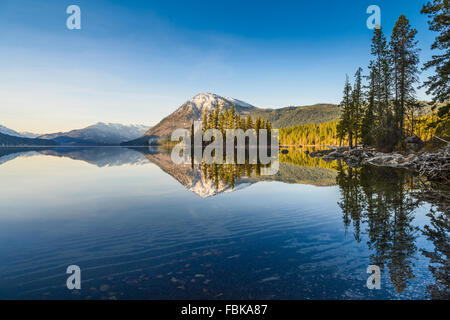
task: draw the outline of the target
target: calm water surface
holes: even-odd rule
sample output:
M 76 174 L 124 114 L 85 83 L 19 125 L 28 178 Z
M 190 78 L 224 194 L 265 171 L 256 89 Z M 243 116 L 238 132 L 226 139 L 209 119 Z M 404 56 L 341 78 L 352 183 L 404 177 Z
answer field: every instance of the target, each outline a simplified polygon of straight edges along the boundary
M 297 151 L 282 155 L 279 174 L 269 177 L 257 176 L 257 168 L 174 166 L 168 154 L 147 149 L 103 148 L 14 149 L 0 149 L 0 299 L 302 299 L 403 299 L 448 298 L 449 288 L 448 240 L 449 236 L 448 204 L 424 198 L 428 183 L 403 171 L 371 168 L 352 169 L 338 163 L 326 163 Z M 66 267 L 77 264 L 82 270 L 82 290 L 69 291 L 66 287 Z M 368 265 L 377 265 L 382 269 L 381 290 L 369 290 L 366 286 Z

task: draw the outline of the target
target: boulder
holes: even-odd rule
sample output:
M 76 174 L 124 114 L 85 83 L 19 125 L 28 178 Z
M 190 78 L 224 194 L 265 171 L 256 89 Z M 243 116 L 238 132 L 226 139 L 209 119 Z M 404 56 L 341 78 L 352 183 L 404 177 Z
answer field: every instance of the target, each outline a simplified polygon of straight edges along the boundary
M 345 157 L 343 152 L 339 151 L 340 150 L 335 150 L 335 151 L 330 153 L 324 157 L 323 158 L 324 161 L 332 161 L 344 158 Z
M 414 135 L 410 136 L 405 139 L 405 142 L 407 149 L 417 151 L 421 149 L 425 144 L 418 136 Z
M 325 150 L 320 150 L 309 153 L 310 156 L 313 157 L 322 157 L 327 155 L 333 152 L 334 152 L 334 150 L 328 149 L 323 149 Z
M 377 153 L 374 157 L 368 158 L 363 162 L 366 163 L 371 164 L 376 166 L 391 167 L 406 167 L 408 163 L 405 159 L 401 154 L 393 154 Z

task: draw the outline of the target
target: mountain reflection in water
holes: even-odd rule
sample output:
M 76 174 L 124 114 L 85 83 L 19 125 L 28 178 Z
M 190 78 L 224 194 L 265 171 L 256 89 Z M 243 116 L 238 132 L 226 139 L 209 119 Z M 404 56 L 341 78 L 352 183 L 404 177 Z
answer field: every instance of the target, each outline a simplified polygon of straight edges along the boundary
M 277 273 L 262 279 L 260 283 L 252 283 L 256 291 L 250 297 L 247 289 L 219 288 L 221 292 L 211 296 L 208 290 L 192 295 L 187 292 L 168 295 L 167 287 L 162 286 L 159 294 L 152 291 L 144 298 L 192 298 L 245 298 L 321 298 L 325 299 L 344 298 L 416 298 L 449 299 L 449 276 L 450 272 L 449 253 L 449 186 L 436 184 L 402 170 L 364 166 L 360 168 L 351 168 L 340 162 L 327 162 L 307 156 L 302 150 L 292 150 L 287 154 L 280 154 L 280 166 L 277 174 L 270 176 L 260 175 L 261 165 L 241 164 L 208 165 L 204 164 L 178 165 L 173 163 L 168 152 L 164 152 L 156 148 L 120 148 L 62 147 L 58 148 L 0 148 L 0 167 L 17 158 L 40 156 L 67 158 L 88 163 L 101 168 L 119 166 L 142 166 L 152 163 L 178 181 L 184 188 L 205 199 L 231 192 L 239 192 L 253 185 L 264 183 L 263 188 L 271 188 L 274 182 L 293 185 L 302 184 L 319 187 L 338 188 L 338 201 L 335 209 L 341 220 L 345 237 L 342 244 L 349 242 L 348 235 L 353 238 L 350 251 L 346 254 L 352 256 L 352 250 L 364 248 L 369 264 L 380 266 L 384 279 L 388 279 L 391 290 L 361 294 L 364 280 L 357 284 L 348 284 L 341 279 L 341 285 L 348 288 L 337 288 L 338 284 L 333 277 L 344 277 L 336 270 L 328 274 L 323 270 L 331 263 L 339 264 L 341 258 L 319 255 L 310 261 L 305 258 L 325 244 L 312 243 L 315 247 L 306 247 L 298 242 L 301 237 L 296 240 L 284 238 L 286 254 L 301 253 L 304 258 L 293 258 L 277 257 L 279 263 L 298 263 L 297 271 L 291 267 L 278 267 Z M 297 293 L 290 286 L 301 278 L 305 285 L 319 281 L 325 288 L 321 296 L 318 288 L 298 289 Z M 0 281 L 0 298 L 21 296 L 12 289 L 2 286 Z M 313 279 L 317 274 L 296 275 L 305 268 L 316 269 L 322 276 L 321 280 Z M 170 280 L 185 289 L 188 280 L 179 279 L 181 275 Z M 278 199 L 271 199 L 274 211 L 284 206 Z M 128 291 L 123 295 L 130 298 L 145 297 L 133 291 Z M 0 264 L 0 276 L 12 272 Z M 101 294 L 97 296 L 91 291 L 89 298 L 105 298 Z M 249 265 L 240 272 L 254 273 Z M 417 215 L 420 211 L 427 213 L 418 220 Z M 406 290 L 412 282 L 416 289 Z M 354 251 L 355 259 L 363 253 Z M 358 275 L 363 278 L 366 266 Z M 323 239 L 319 241 L 326 241 L 328 247 L 333 242 Z M 329 201 L 325 198 L 317 201 Z

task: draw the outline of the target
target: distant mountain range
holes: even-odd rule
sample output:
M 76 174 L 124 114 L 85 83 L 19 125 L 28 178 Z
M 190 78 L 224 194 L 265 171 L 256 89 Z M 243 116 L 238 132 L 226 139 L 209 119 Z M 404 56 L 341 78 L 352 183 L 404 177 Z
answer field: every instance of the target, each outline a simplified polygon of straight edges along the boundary
M 125 125 L 114 123 L 105 123 L 100 122 L 82 129 L 43 135 L 38 138 L 52 140 L 64 145 L 119 145 L 120 143 L 132 140 L 142 136 L 147 131 L 152 127 L 141 125 Z
M 274 128 L 279 128 L 308 123 L 322 123 L 339 119 L 340 111 L 338 105 L 328 104 L 318 104 L 309 106 L 289 107 L 277 109 L 267 109 L 259 108 L 238 99 L 222 97 L 216 94 L 208 93 L 200 93 L 184 103 L 177 109 L 153 127 L 142 125 L 126 125 L 100 122 L 82 129 L 41 135 L 37 135 L 29 133 L 20 133 L 0 125 L 0 133 L 13 137 L 22 138 L 40 138 L 33 143 L 42 143 L 41 140 L 50 140 L 59 145 L 75 146 L 114 145 L 137 146 L 156 144 L 159 138 L 169 136 L 175 129 L 182 128 L 188 129 L 194 121 L 200 121 L 205 114 L 213 113 L 216 108 L 223 109 L 230 109 L 233 104 L 236 112 L 243 116 L 250 115 L 254 117 L 260 117 L 270 121 Z M 7 139 L 9 145 L 15 141 L 22 143 L 32 143 L 31 141 L 21 141 L 3 137 L 0 141 L 0 145 L 5 144 Z
M 15 136 L 8 135 L 6 134 L 0 133 L 0 147 L 3 146 L 57 146 L 58 144 L 57 142 L 50 140 L 41 139 L 33 138 L 27 138 Z
M 147 131 L 152 127 L 141 125 L 126 125 L 111 123 L 104 123 L 100 122 L 82 129 L 74 130 L 67 132 L 62 132 L 42 135 L 38 135 L 27 133 L 20 133 L 0 125 L 0 146 L 22 145 L 40 145 L 44 146 L 51 145 L 82 146 L 95 146 L 120 145 L 120 143 L 141 137 Z
M 0 125 L 0 133 L 16 137 L 27 138 L 36 138 L 41 135 L 28 132 L 17 132 L 4 126 Z

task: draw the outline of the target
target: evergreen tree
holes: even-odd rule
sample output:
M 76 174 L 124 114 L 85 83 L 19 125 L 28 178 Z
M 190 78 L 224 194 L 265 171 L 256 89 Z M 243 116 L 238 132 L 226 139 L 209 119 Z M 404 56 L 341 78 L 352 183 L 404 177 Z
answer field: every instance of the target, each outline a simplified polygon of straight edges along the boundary
M 218 125 L 219 119 L 219 106 L 216 106 L 216 107 L 213 114 L 213 122 L 212 127 L 216 129 L 220 128 L 219 127 Z
M 265 125 L 265 121 L 262 117 L 260 120 L 260 129 L 266 129 Z
M 341 120 L 341 121 L 338 122 L 337 127 L 337 136 L 339 140 L 339 146 L 342 146 L 342 143 L 345 138 L 347 132 L 345 123 L 346 122 Z M 303 138 L 302 140 L 304 140 Z
M 240 120 L 240 128 L 244 130 L 245 131 L 247 130 L 245 118 L 242 117 Z
M 391 62 L 390 56 L 386 40 L 381 28 L 374 30 L 374 36 L 372 40 L 371 53 L 375 59 L 371 63 L 374 79 L 374 84 L 375 92 L 374 97 L 375 107 L 376 123 L 374 132 L 376 137 L 376 143 L 379 149 L 391 151 L 395 145 L 395 141 L 392 140 L 393 130 L 393 116 L 390 104 L 392 93 L 392 76 L 390 64 Z
M 257 145 L 259 145 L 259 131 L 261 126 L 261 122 L 260 117 L 257 117 L 255 121 L 254 128 L 256 132 L 256 135 Z
M 369 146 L 373 145 L 375 141 L 374 136 L 375 118 L 374 114 L 375 106 L 375 96 L 376 92 L 375 83 L 375 73 L 374 68 L 372 62 L 369 68 L 371 74 L 367 77 L 369 81 L 368 90 L 366 94 L 367 102 L 366 107 L 365 105 L 364 113 L 361 124 L 361 136 L 362 142 L 364 146 Z
M 349 81 L 348 75 L 347 74 L 343 94 L 343 99 L 341 103 L 342 113 L 340 123 L 340 128 L 342 132 L 345 129 L 348 135 L 348 139 L 350 148 L 353 148 L 353 121 L 352 98 L 352 88 Z
M 227 108 L 224 113 L 224 127 L 227 128 L 228 128 L 229 118 L 229 111 Z
M 225 125 L 225 118 L 224 113 L 220 113 L 218 123 L 219 130 L 220 130 L 223 135 L 226 132 L 224 131 Z
M 431 60 L 424 65 L 424 69 L 430 69 L 434 68 L 435 72 L 424 84 L 428 89 L 427 94 L 432 94 L 434 102 L 445 102 L 450 99 L 450 81 L 449 77 L 450 71 L 450 2 L 447 0 L 432 0 L 423 6 L 421 13 L 427 15 L 430 19 L 428 23 L 431 30 L 439 33 L 431 47 L 432 50 L 438 50 L 442 52 L 439 54 L 433 55 Z
M 234 129 L 235 119 L 235 108 L 233 104 L 230 109 L 228 121 L 228 128 L 230 129 Z
M 383 79 L 386 74 L 385 67 L 388 62 L 388 52 L 387 47 L 386 40 L 383 33 L 381 28 L 375 29 L 373 39 L 372 37 L 371 53 L 374 57 L 372 64 L 373 68 L 375 83 L 375 102 L 377 111 L 378 121 L 380 125 L 384 125 L 384 121 L 383 117 L 384 111 L 388 108 L 389 96 L 389 92 L 385 92 L 388 87 L 386 84 L 390 81 L 388 80 L 386 81 Z
M 268 141 L 267 139 L 269 145 L 271 145 L 272 141 L 271 143 L 271 132 L 272 128 L 271 124 L 267 119 L 265 122 L 265 127 L 267 130 L 267 137 Z
M 427 87 L 427 94 L 431 94 L 435 103 L 439 102 L 444 104 L 438 105 L 434 105 L 433 110 L 438 106 L 437 115 L 437 119 L 432 123 L 430 123 L 430 128 L 434 128 L 437 134 L 447 139 L 450 138 L 450 81 L 449 77 L 450 71 L 450 2 L 447 0 L 432 0 L 423 6 L 421 13 L 426 14 L 429 18 L 429 29 L 439 33 L 431 47 L 432 50 L 437 50 L 440 54 L 433 55 L 431 60 L 424 65 L 424 69 L 434 69 L 434 74 L 430 76 L 423 86 Z
M 409 21 L 404 15 L 401 15 L 395 25 L 392 32 L 390 44 L 391 54 L 393 64 L 394 84 L 394 114 L 396 135 L 395 136 L 397 142 L 403 138 L 404 123 L 407 110 L 407 106 L 413 104 L 415 100 L 415 91 L 414 84 L 418 82 L 418 76 L 417 78 L 419 60 L 418 55 L 417 42 L 415 39 L 417 33 L 416 29 L 411 28 Z
M 253 123 L 252 119 L 250 115 L 247 116 L 247 121 L 246 126 L 247 130 L 250 129 L 254 128 L 253 127 Z
M 260 119 L 260 117 L 257 117 L 255 121 L 254 128 L 256 132 L 256 134 L 259 134 L 260 124 L 261 124 Z
M 213 114 L 214 113 L 209 113 L 208 116 L 208 127 L 207 127 L 208 129 L 213 128 L 214 119 Z
M 353 125 L 353 130 L 355 137 L 355 147 L 358 148 L 358 134 L 360 130 L 360 117 L 363 104 L 362 81 L 362 68 L 358 68 L 358 69 L 355 75 L 355 82 L 352 94 L 352 115 L 354 116 Z
M 241 121 L 240 116 L 239 114 L 236 115 L 235 124 L 235 128 L 238 129 L 240 128 Z
M 202 127 L 203 131 L 207 130 L 208 128 L 208 117 L 207 119 L 208 115 L 206 111 L 203 116 Z

